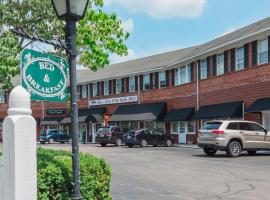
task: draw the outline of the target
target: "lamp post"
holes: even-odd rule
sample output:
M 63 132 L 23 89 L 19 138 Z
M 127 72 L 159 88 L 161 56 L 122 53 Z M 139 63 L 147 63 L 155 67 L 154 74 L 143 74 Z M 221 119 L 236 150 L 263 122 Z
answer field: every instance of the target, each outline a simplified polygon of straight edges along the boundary
M 76 62 L 77 53 L 76 40 L 76 22 L 84 17 L 89 1 L 90 0 L 52 0 L 52 3 L 58 18 L 62 20 L 65 20 L 66 24 L 66 40 L 68 49 L 67 54 L 68 52 L 69 63 L 70 83 L 71 105 L 72 110 L 71 119 L 72 141 L 72 156 L 73 178 L 73 187 L 72 200 L 81 200 L 82 198 L 80 191 L 80 174 L 79 151 L 79 137 L 78 116 L 77 93 L 77 85 Z

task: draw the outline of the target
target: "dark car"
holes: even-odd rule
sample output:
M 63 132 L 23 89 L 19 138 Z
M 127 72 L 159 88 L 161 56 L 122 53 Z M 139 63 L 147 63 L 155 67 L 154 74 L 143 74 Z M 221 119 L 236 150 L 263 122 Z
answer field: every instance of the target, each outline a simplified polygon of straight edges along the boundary
M 97 131 L 96 140 L 97 143 L 102 144 L 100 145 L 104 147 L 108 144 L 114 144 L 117 146 L 121 146 L 123 143 L 124 137 L 123 137 L 126 130 L 117 126 L 109 126 L 107 127 L 102 127 Z
M 159 145 L 172 146 L 174 142 L 174 138 L 167 134 L 166 134 L 154 129 L 135 129 L 137 130 L 133 130 L 126 133 L 124 137 L 124 141 L 127 146 L 132 147 L 135 145 L 140 145 L 141 147 L 145 147 L 148 145 L 158 146 Z
M 71 137 L 62 130 L 52 129 L 42 129 L 40 135 L 40 142 L 41 144 L 45 144 L 47 141 L 50 144 L 52 144 L 56 142 L 64 143 L 66 142 L 70 143 L 71 141 Z

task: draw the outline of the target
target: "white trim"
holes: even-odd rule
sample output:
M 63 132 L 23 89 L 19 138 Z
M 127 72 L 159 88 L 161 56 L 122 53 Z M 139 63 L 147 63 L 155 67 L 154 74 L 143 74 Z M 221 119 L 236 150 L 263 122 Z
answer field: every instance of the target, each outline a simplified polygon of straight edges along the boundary
M 268 54 L 267 54 L 267 61 L 262 63 L 260 63 L 260 55 L 259 48 L 260 50 L 259 46 L 260 48 L 260 42 L 264 41 L 265 39 L 267 42 L 267 53 L 268 53 L 269 49 L 268 42 L 268 38 L 265 38 L 258 40 L 257 45 L 257 65 L 262 65 L 268 63 L 269 58 L 268 57 L 269 57 Z

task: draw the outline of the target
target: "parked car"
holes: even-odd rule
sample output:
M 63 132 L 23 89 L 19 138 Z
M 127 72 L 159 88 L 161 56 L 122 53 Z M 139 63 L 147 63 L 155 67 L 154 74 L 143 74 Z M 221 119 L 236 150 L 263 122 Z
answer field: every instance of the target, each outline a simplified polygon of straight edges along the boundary
M 215 155 L 218 150 L 226 152 L 229 157 L 238 157 L 242 151 L 247 151 L 251 155 L 255 155 L 256 151 L 263 150 L 270 150 L 270 135 L 266 129 L 257 123 L 252 121 L 222 120 L 216 121 L 210 121 L 205 123 L 201 130 L 199 130 L 198 146 L 203 149 L 206 155 L 211 156 Z
M 96 138 L 96 142 L 100 144 L 100 145 L 104 147 L 108 145 L 106 144 L 115 144 L 116 146 L 120 146 L 123 144 L 123 140 L 124 140 L 123 136 L 126 130 L 123 128 L 116 126 L 107 126 L 105 127 L 101 127 L 97 132 Z
M 169 135 L 154 129 L 137 129 L 128 132 L 125 134 L 124 141 L 127 146 L 132 147 L 135 145 L 140 145 L 141 147 L 145 147 L 148 145 L 158 146 L 159 145 L 172 146 L 174 142 L 174 138 Z
M 52 129 L 42 129 L 40 133 L 40 142 L 41 144 L 45 144 L 47 141 L 50 144 L 52 144 L 56 142 L 65 143 L 65 142 L 70 143 L 71 143 L 71 137 L 62 130 Z

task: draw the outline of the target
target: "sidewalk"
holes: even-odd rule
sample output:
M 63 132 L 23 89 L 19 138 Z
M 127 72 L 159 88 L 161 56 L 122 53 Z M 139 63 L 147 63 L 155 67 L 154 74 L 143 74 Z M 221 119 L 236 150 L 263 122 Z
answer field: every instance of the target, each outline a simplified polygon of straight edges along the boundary
M 197 144 L 175 144 L 174 146 L 182 148 L 187 148 L 196 149 L 200 149 L 200 146 L 199 148 Z

